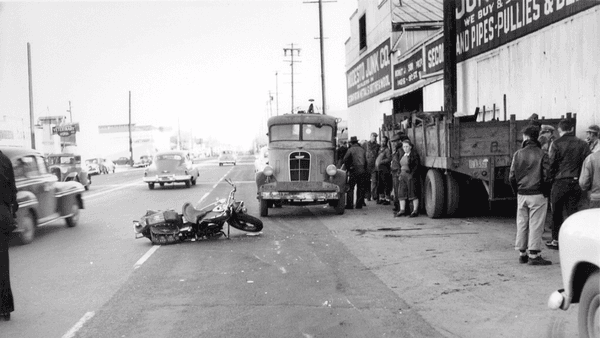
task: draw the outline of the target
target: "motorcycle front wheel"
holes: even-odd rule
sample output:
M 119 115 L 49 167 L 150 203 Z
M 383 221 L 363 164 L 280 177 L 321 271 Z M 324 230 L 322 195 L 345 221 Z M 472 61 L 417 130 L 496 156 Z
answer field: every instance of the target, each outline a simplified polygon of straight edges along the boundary
M 250 232 L 260 232 L 263 228 L 263 222 L 259 219 L 250 215 L 242 213 L 238 213 L 230 220 L 229 224 L 233 227 L 240 230 Z

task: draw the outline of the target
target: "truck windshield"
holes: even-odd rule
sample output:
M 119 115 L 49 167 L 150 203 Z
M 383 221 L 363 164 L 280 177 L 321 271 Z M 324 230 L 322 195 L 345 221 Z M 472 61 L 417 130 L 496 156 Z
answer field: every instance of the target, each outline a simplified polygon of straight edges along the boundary
M 314 124 L 286 124 L 282 125 L 271 125 L 270 136 L 271 141 L 301 141 L 299 140 L 308 141 L 331 141 L 333 137 L 333 129 L 330 125 Z M 299 133 L 301 129 L 303 133 Z

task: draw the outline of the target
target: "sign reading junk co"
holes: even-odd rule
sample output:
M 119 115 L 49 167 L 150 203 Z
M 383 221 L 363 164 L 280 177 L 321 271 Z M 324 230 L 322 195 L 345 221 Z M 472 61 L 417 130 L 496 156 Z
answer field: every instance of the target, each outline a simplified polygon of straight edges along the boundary
M 457 61 L 462 61 L 524 36 L 544 27 L 589 8 L 600 4 L 599 0 L 456 0 Z
M 364 57 L 347 72 L 347 105 L 351 106 L 391 89 L 392 88 L 391 73 L 390 46 L 390 40 L 388 39 Z

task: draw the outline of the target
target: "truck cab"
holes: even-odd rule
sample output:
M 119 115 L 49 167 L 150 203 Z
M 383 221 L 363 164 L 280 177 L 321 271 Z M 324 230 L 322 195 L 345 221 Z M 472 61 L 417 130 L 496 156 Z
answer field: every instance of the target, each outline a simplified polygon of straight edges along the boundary
M 268 121 L 268 163 L 263 170 L 256 173 L 257 195 L 260 207 L 260 215 L 264 217 L 268 215 L 268 209 L 285 204 L 291 205 L 328 204 L 335 208 L 336 214 L 343 214 L 345 209 L 346 191 L 346 172 L 336 168 L 336 138 L 338 118 L 321 114 L 299 113 L 271 117 Z

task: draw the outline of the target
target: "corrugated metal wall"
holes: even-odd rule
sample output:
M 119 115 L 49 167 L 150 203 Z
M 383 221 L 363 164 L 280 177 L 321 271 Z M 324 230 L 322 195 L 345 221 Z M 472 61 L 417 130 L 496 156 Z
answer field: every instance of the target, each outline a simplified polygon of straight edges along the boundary
M 568 112 L 578 113 L 577 136 L 584 136 L 586 127 L 592 124 L 600 124 L 600 7 L 595 7 L 508 44 L 477 57 L 458 64 L 458 112 L 472 114 L 476 107 L 491 107 L 495 103 L 501 113 L 503 108 L 503 94 L 507 95 L 507 113 L 516 115 L 518 119 L 525 119 L 534 113 L 547 118 L 557 118 Z

